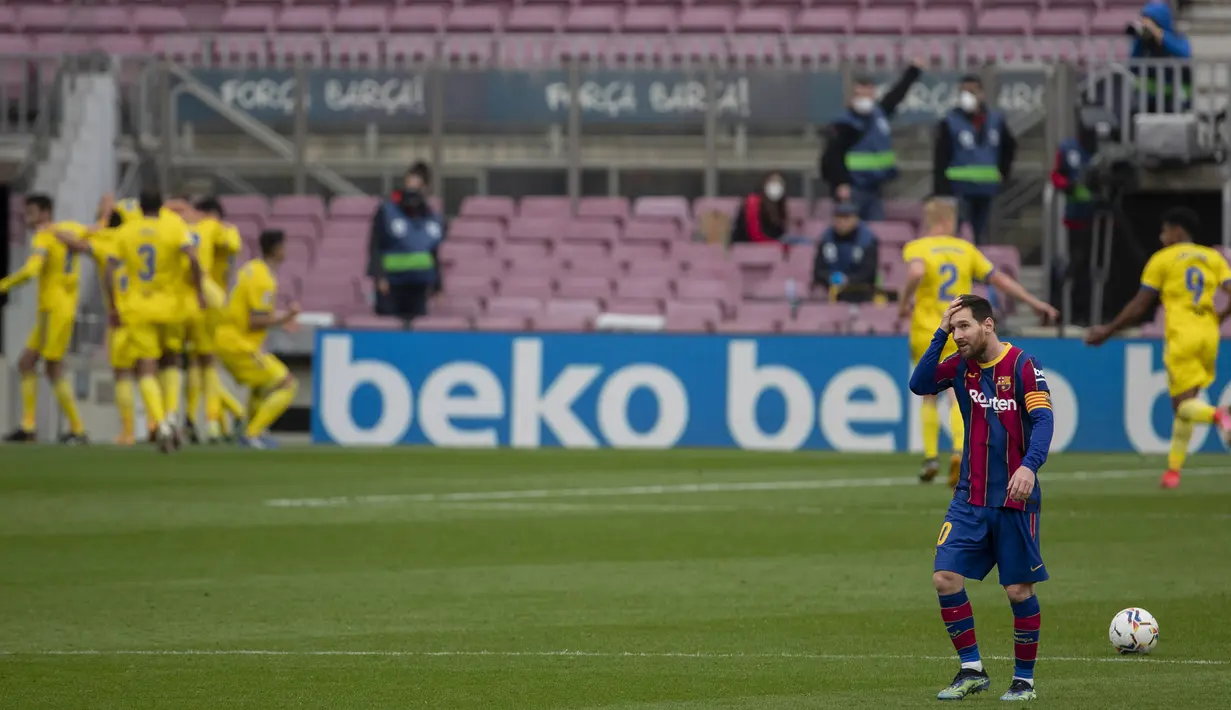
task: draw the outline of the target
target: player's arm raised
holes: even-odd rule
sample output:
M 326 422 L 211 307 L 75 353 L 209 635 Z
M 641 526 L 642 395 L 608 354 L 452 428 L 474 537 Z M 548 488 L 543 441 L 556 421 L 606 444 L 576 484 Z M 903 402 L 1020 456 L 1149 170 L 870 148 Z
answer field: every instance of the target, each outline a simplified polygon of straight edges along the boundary
M 1056 320 L 1060 315 L 1056 308 L 1034 296 L 1014 279 L 999 269 L 991 273 L 988 279 L 989 285 L 1027 304 L 1037 313 L 1048 321 Z
M 47 251 L 47 245 L 36 237 L 31 253 L 24 264 L 19 270 L 0 280 L 0 293 L 6 293 L 21 284 L 38 276 L 41 272 L 46 259 Z
M 103 277 L 103 285 L 106 295 L 106 301 L 109 310 L 108 314 L 110 325 L 114 327 L 121 327 L 120 316 L 116 304 L 116 273 L 121 265 L 120 256 L 113 254 L 108 258 Z
M 1156 254 L 1148 261 L 1142 274 L 1141 287 L 1135 296 L 1130 300 L 1110 323 L 1092 328 L 1087 331 L 1085 341 L 1088 345 L 1097 346 L 1107 341 L 1111 336 L 1129 326 L 1138 323 L 1157 302 L 1166 273 L 1164 263 Z
M 916 365 L 909 382 L 909 389 L 916 395 L 933 395 L 951 387 L 956 376 L 959 357 L 955 355 L 941 362 L 940 357 L 952 331 L 951 319 L 955 313 L 963 307 L 959 298 L 955 299 L 948 307 L 942 319 L 940 326 L 935 333 L 929 346 Z

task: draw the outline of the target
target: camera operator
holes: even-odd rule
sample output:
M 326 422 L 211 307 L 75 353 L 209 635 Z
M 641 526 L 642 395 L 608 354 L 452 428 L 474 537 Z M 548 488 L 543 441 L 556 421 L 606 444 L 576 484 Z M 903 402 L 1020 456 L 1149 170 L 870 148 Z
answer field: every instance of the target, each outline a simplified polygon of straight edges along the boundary
M 1145 60 L 1173 60 L 1166 66 L 1144 67 L 1133 65 L 1131 71 L 1136 76 L 1134 87 L 1137 92 L 1146 91 L 1146 113 L 1175 113 L 1187 110 L 1191 96 L 1192 76 L 1187 61 L 1191 59 L 1191 46 L 1187 36 L 1175 30 L 1172 10 L 1167 3 L 1153 0 L 1143 7 L 1140 18 L 1126 26 L 1125 33 L 1132 38 L 1131 58 Z M 1160 83 L 1163 106 L 1158 105 Z M 1134 99 L 1133 107 L 1139 103 Z
M 1051 177 L 1052 186 L 1066 195 L 1064 221 L 1068 242 L 1068 263 L 1064 265 L 1063 279 L 1068 280 L 1089 273 L 1091 252 L 1094 211 L 1093 195 L 1085 180 L 1085 173 L 1090 162 L 1098 150 L 1098 135 L 1093 126 L 1081 125 L 1078 131 L 1078 137 L 1065 139 L 1058 147 Z M 1072 305 L 1071 322 L 1077 325 L 1087 325 L 1090 293 L 1088 289 L 1075 289 L 1072 294 Z M 1052 303 L 1058 303 L 1060 298 L 1058 293 L 1052 293 Z M 1054 282 L 1059 289 L 1061 280 L 1057 278 Z

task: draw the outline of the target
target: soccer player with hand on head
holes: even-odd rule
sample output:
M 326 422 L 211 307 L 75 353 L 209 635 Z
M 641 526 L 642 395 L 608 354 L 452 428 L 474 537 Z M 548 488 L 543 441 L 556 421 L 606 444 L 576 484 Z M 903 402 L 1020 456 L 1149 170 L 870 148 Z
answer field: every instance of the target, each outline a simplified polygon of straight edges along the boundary
M 69 383 L 63 376 L 62 360 L 70 344 L 76 315 L 80 275 L 80 259 L 59 239 L 59 234 L 75 239 L 85 234 L 86 228 L 75 222 L 53 222 L 53 200 L 47 195 L 33 194 L 25 198 L 25 220 L 34 230 L 31 255 L 21 269 L 0 280 L 0 295 L 31 279 L 36 279 L 38 284 L 37 320 L 18 362 L 21 383 L 22 419 L 19 428 L 5 438 L 11 442 L 32 442 L 36 440 L 37 366 L 40 359 L 45 362 L 45 374 L 71 430 L 59 438 L 62 443 L 87 444 L 83 423 Z
M 1099 346 L 1117 332 L 1140 321 L 1157 301 L 1161 301 L 1165 313 L 1164 358 L 1174 414 L 1173 430 L 1167 469 L 1160 482 L 1161 488 L 1177 488 L 1194 425 L 1215 423 L 1225 441 L 1231 442 L 1231 412 L 1207 404 L 1200 394 L 1214 382 L 1220 335 L 1220 324 L 1231 312 L 1231 306 L 1218 313 L 1214 302 L 1217 289 L 1231 294 L 1231 269 L 1222 253 L 1192 242 L 1200 227 L 1199 217 L 1190 208 L 1178 207 L 1164 213 L 1160 237 L 1163 247 L 1150 258 L 1144 268 L 1138 293 L 1109 324 L 1089 329 L 1086 339 L 1088 345 Z
M 974 281 L 984 282 L 1025 302 L 1046 318 L 1055 318 L 1059 314 L 1054 308 L 1036 298 L 1012 278 L 994 268 L 991 262 L 972 244 L 955 236 L 958 224 L 958 204 L 953 198 L 935 197 L 924 203 L 924 235 L 904 245 L 903 259 L 908 269 L 908 279 L 899 301 L 899 319 L 911 319 L 909 343 L 912 363 L 917 363 L 929 346 L 935 327 L 951 301 L 959 294 L 971 292 Z M 925 460 L 920 475 L 921 482 L 931 482 L 939 471 L 938 448 L 940 421 L 936 397 L 929 394 L 923 398 L 921 416 Z M 957 408 L 950 406 L 950 426 L 954 446 L 950 462 L 949 487 L 957 486 L 964 445 L 964 434 L 961 416 Z M 947 342 L 941 356 L 946 357 L 956 351 L 956 346 Z
M 933 582 L 938 595 L 943 619 L 962 665 L 951 684 L 937 695 L 940 700 L 957 700 L 990 688 L 990 679 L 983 666 L 976 641 L 973 614 L 964 586 L 965 579 L 982 580 L 996 566 L 1014 616 L 1015 671 L 1011 684 L 1001 700 L 1026 702 L 1035 698 L 1034 671 L 1040 627 L 1040 609 L 1034 585 L 1049 578 L 1040 553 L 1039 528 L 1041 492 L 1036 476 L 1047 459 L 1053 432 L 1051 401 L 1045 377 L 1037 361 L 1017 347 L 999 340 L 990 302 L 980 296 L 962 295 L 948 305 L 927 349 L 910 377 L 910 390 L 917 395 L 933 395 L 952 387 L 969 435 L 960 466 L 960 478 L 937 540 Z M 957 353 L 941 360 L 951 335 Z

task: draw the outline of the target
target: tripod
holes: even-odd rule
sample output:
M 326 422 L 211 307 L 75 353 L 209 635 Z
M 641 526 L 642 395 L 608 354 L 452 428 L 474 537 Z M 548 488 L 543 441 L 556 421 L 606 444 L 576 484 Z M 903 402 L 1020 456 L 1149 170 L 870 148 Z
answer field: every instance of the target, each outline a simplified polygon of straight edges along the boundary
M 1116 222 L 1116 215 L 1120 210 L 1119 196 L 1111 200 L 1097 204 L 1092 222 L 1089 271 L 1091 293 L 1090 302 L 1090 324 L 1102 323 L 1103 304 L 1106 285 L 1109 279 Z

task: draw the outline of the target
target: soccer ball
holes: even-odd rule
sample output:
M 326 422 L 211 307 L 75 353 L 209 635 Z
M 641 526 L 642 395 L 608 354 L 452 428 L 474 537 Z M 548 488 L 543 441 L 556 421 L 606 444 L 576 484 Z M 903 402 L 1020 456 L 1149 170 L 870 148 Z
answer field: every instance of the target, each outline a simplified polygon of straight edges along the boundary
M 1138 608 L 1127 608 L 1117 613 L 1111 622 L 1109 630 L 1109 640 L 1118 652 L 1124 654 L 1149 654 L 1157 644 L 1159 633 L 1158 623 L 1148 611 Z

